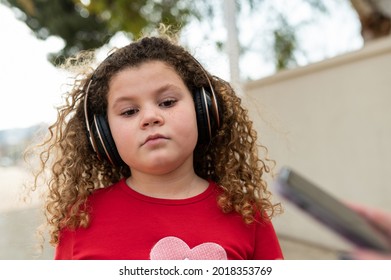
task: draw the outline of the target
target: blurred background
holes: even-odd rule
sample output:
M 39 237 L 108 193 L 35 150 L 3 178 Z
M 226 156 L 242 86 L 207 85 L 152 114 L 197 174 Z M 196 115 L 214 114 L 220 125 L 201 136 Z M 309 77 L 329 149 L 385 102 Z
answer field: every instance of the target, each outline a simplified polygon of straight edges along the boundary
M 150 33 L 162 22 L 176 27 L 182 44 L 189 48 L 211 73 L 231 82 L 249 109 L 259 136 L 259 141 L 270 149 L 268 156 L 277 161 L 276 172 L 282 165 L 289 165 L 339 198 L 369 205 L 391 211 L 391 190 L 388 178 L 391 156 L 390 98 L 391 50 L 391 0 L 203 0 L 197 1 L 175 0 L 133 0 L 129 1 L 87 0 L 0 0 L 0 27 L 2 39 L 0 46 L 0 75 L 1 79 L 0 128 L 0 259 L 53 259 L 53 248 L 46 244 L 43 249 L 39 247 L 41 240 L 34 235 L 42 220 L 39 195 L 34 194 L 24 201 L 24 185 L 32 179 L 23 157 L 23 151 L 39 137 L 56 118 L 56 109 L 62 102 L 62 94 L 67 90 L 67 79 L 72 75 L 58 67 L 66 58 L 88 49 L 96 49 L 97 62 L 103 60 L 110 49 L 123 46 L 145 33 Z M 341 251 L 349 249 L 349 244 L 304 214 L 275 194 L 274 199 L 283 203 L 286 213 L 275 218 L 274 222 L 286 259 L 336 259 Z M 272 191 L 273 181 L 269 178 Z

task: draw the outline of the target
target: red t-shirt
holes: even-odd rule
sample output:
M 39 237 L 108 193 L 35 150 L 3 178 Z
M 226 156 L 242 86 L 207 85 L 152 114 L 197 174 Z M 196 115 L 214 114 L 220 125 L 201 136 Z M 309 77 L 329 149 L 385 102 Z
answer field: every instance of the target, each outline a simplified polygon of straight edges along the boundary
M 185 199 L 162 199 L 149 197 L 136 192 L 128 187 L 124 179 L 109 187 L 95 191 L 88 199 L 88 206 L 91 211 L 91 222 L 88 228 L 79 228 L 75 230 L 63 230 L 60 234 L 60 241 L 56 249 L 55 259 L 126 259 L 131 260 L 162 259 L 233 259 L 237 260 L 252 259 L 282 259 L 283 255 L 276 235 L 271 222 L 258 222 L 248 225 L 244 223 L 240 215 L 236 213 L 224 214 L 217 204 L 216 199 L 220 191 L 218 186 L 212 181 L 204 192 L 196 196 Z

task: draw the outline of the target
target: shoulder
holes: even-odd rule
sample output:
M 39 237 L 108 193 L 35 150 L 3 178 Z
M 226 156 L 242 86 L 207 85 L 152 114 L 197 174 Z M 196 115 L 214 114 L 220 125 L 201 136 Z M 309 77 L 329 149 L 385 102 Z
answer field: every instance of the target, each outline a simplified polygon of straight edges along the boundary
M 209 179 L 210 180 L 207 180 L 209 184 L 208 189 L 209 190 L 212 192 L 213 192 L 218 195 L 222 193 L 223 193 L 223 189 L 221 185 L 214 181 Z
M 105 199 L 107 199 L 109 197 L 114 197 L 117 195 L 119 195 L 119 193 L 122 187 L 121 186 L 125 183 L 125 179 L 121 179 L 121 180 L 113 184 L 106 187 L 95 190 L 90 194 L 88 198 L 88 202 L 92 202 L 99 201 Z

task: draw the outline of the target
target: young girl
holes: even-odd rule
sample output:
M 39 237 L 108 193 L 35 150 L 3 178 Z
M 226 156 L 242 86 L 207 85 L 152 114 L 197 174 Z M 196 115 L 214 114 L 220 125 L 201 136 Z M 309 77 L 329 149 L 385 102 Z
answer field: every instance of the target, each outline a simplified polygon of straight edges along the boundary
M 50 128 L 50 137 L 43 145 L 48 148 L 41 154 L 41 176 L 46 168 L 50 169 L 46 210 L 52 244 L 56 246 L 55 259 L 279 259 L 283 257 L 271 220 L 280 206 L 273 204 L 263 176 L 270 171 L 267 160 L 258 159 L 256 133 L 240 100 L 228 83 L 207 73 L 192 55 L 166 36 L 143 38 L 113 52 L 93 71 L 86 71 L 75 81 L 66 104 L 59 109 L 57 121 Z

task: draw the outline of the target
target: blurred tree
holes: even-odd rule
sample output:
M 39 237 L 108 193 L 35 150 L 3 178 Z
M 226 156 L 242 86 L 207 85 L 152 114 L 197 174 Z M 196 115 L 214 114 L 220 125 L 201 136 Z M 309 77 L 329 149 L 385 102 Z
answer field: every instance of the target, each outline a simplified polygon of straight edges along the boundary
M 64 40 L 64 48 L 58 53 L 48 55 L 50 61 L 55 64 L 61 63 L 67 57 L 74 55 L 81 50 L 98 48 L 105 44 L 118 32 L 122 31 L 131 38 L 138 38 L 142 33 L 151 31 L 161 22 L 174 27 L 179 31 L 192 20 L 212 20 L 216 8 L 221 8 L 211 1 L 205 0 L 199 1 L 177 0 L 115 0 L 58 0 L 54 1 L 46 0 L 0 0 L 3 3 L 15 9 L 15 13 L 20 20 L 25 22 L 38 38 L 43 40 L 51 36 L 58 36 Z M 296 39 L 293 28 L 288 27 L 281 14 L 279 27 L 274 33 L 274 48 L 276 55 L 276 66 L 278 70 L 294 63 L 293 54 Z M 239 10 L 244 2 L 249 5 L 251 10 L 255 10 L 266 0 L 248 0 L 244 1 L 236 1 Z M 320 0 L 304 0 L 314 8 L 324 10 L 324 6 Z M 215 42 L 219 47 L 223 46 L 225 42 Z
M 161 22 L 172 26 L 179 31 L 192 20 L 202 20 L 211 22 L 215 13 L 216 8 L 220 8 L 215 2 L 206 0 L 199 1 L 177 0 L 60 0 L 53 1 L 47 0 L 0 0 L 3 3 L 15 9 L 15 13 L 20 20 L 24 21 L 39 39 L 45 39 L 51 36 L 58 36 L 64 40 L 64 47 L 59 53 L 49 54 L 49 60 L 55 64 L 61 63 L 66 57 L 74 55 L 81 50 L 98 48 L 107 43 L 118 32 L 125 32 L 131 39 L 139 37 L 143 33 L 147 33 L 155 28 Z M 385 10 L 391 10 L 391 0 L 334 0 L 338 1 L 350 1 L 360 18 L 363 37 L 366 41 L 390 34 L 390 14 Z M 269 47 L 274 51 L 274 62 L 277 70 L 283 69 L 296 65 L 294 53 L 297 47 L 296 30 L 297 26 L 290 26 L 284 15 L 277 13 L 275 17 L 276 26 L 273 32 L 273 45 Z M 245 0 L 236 2 L 239 11 L 244 3 L 248 4 L 252 11 L 259 11 L 260 5 L 268 0 Z M 302 0 L 313 9 L 323 12 L 327 12 L 324 0 Z M 216 42 L 216 46 L 224 46 L 225 42 Z
M 14 9 L 15 13 L 18 18 L 26 23 L 29 28 L 33 31 L 37 38 L 44 40 L 51 36 L 57 36 L 63 39 L 65 45 L 59 54 L 51 54 L 49 58 L 53 64 L 58 57 L 67 57 L 83 49 L 95 48 L 100 46 L 110 38 L 110 31 L 105 23 L 99 16 L 89 13 L 79 5 L 77 5 L 71 0 L 52 1 L 46 0 L 6 0 L 5 2 L 11 6 L 19 9 Z
M 391 34 L 391 1 L 387 0 L 350 0 L 353 7 L 356 11 L 359 17 L 361 24 L 361 33 L 365 43 L 366 42 L 382 37 L 387 36 Z
M 281 27 L 273 32 L 274 38 L 275 65 L 277 70 L 288 69 L 290 64 L 296 65 L 296 62 L 294 58 L 293 53 L 296 47 L 297 40 L 293 28 L 287 22 L 283 17 L 280 17 Z
M 107 43 L 117 32 L 122 31 L 132 38 L 137 37 L 144 32 L 152 30 L 161 22 L 179 29 L 188 23 L 191 18 L 201 18 L 201 14 L 193 1 L 175 0 L 163 0 L 159 1 L 145 0 L 130 1 L 126 0 L 96 0 L 92 1 L 86 0 L 0 0 L 3 3 L 13 8 L 18 19 L 26 23 L 38 38 L 43 40 L 51 36 L 57 36 L 63 39 L 65 46 L 60 52 L 49 56 L 49 60 L 53 63 L 61 63 L 64 58 L 74 55 L 81 50 L 98 48 Z M 202 16 L 212 13 L 209 1 L 203 1 L 203 6 Z

